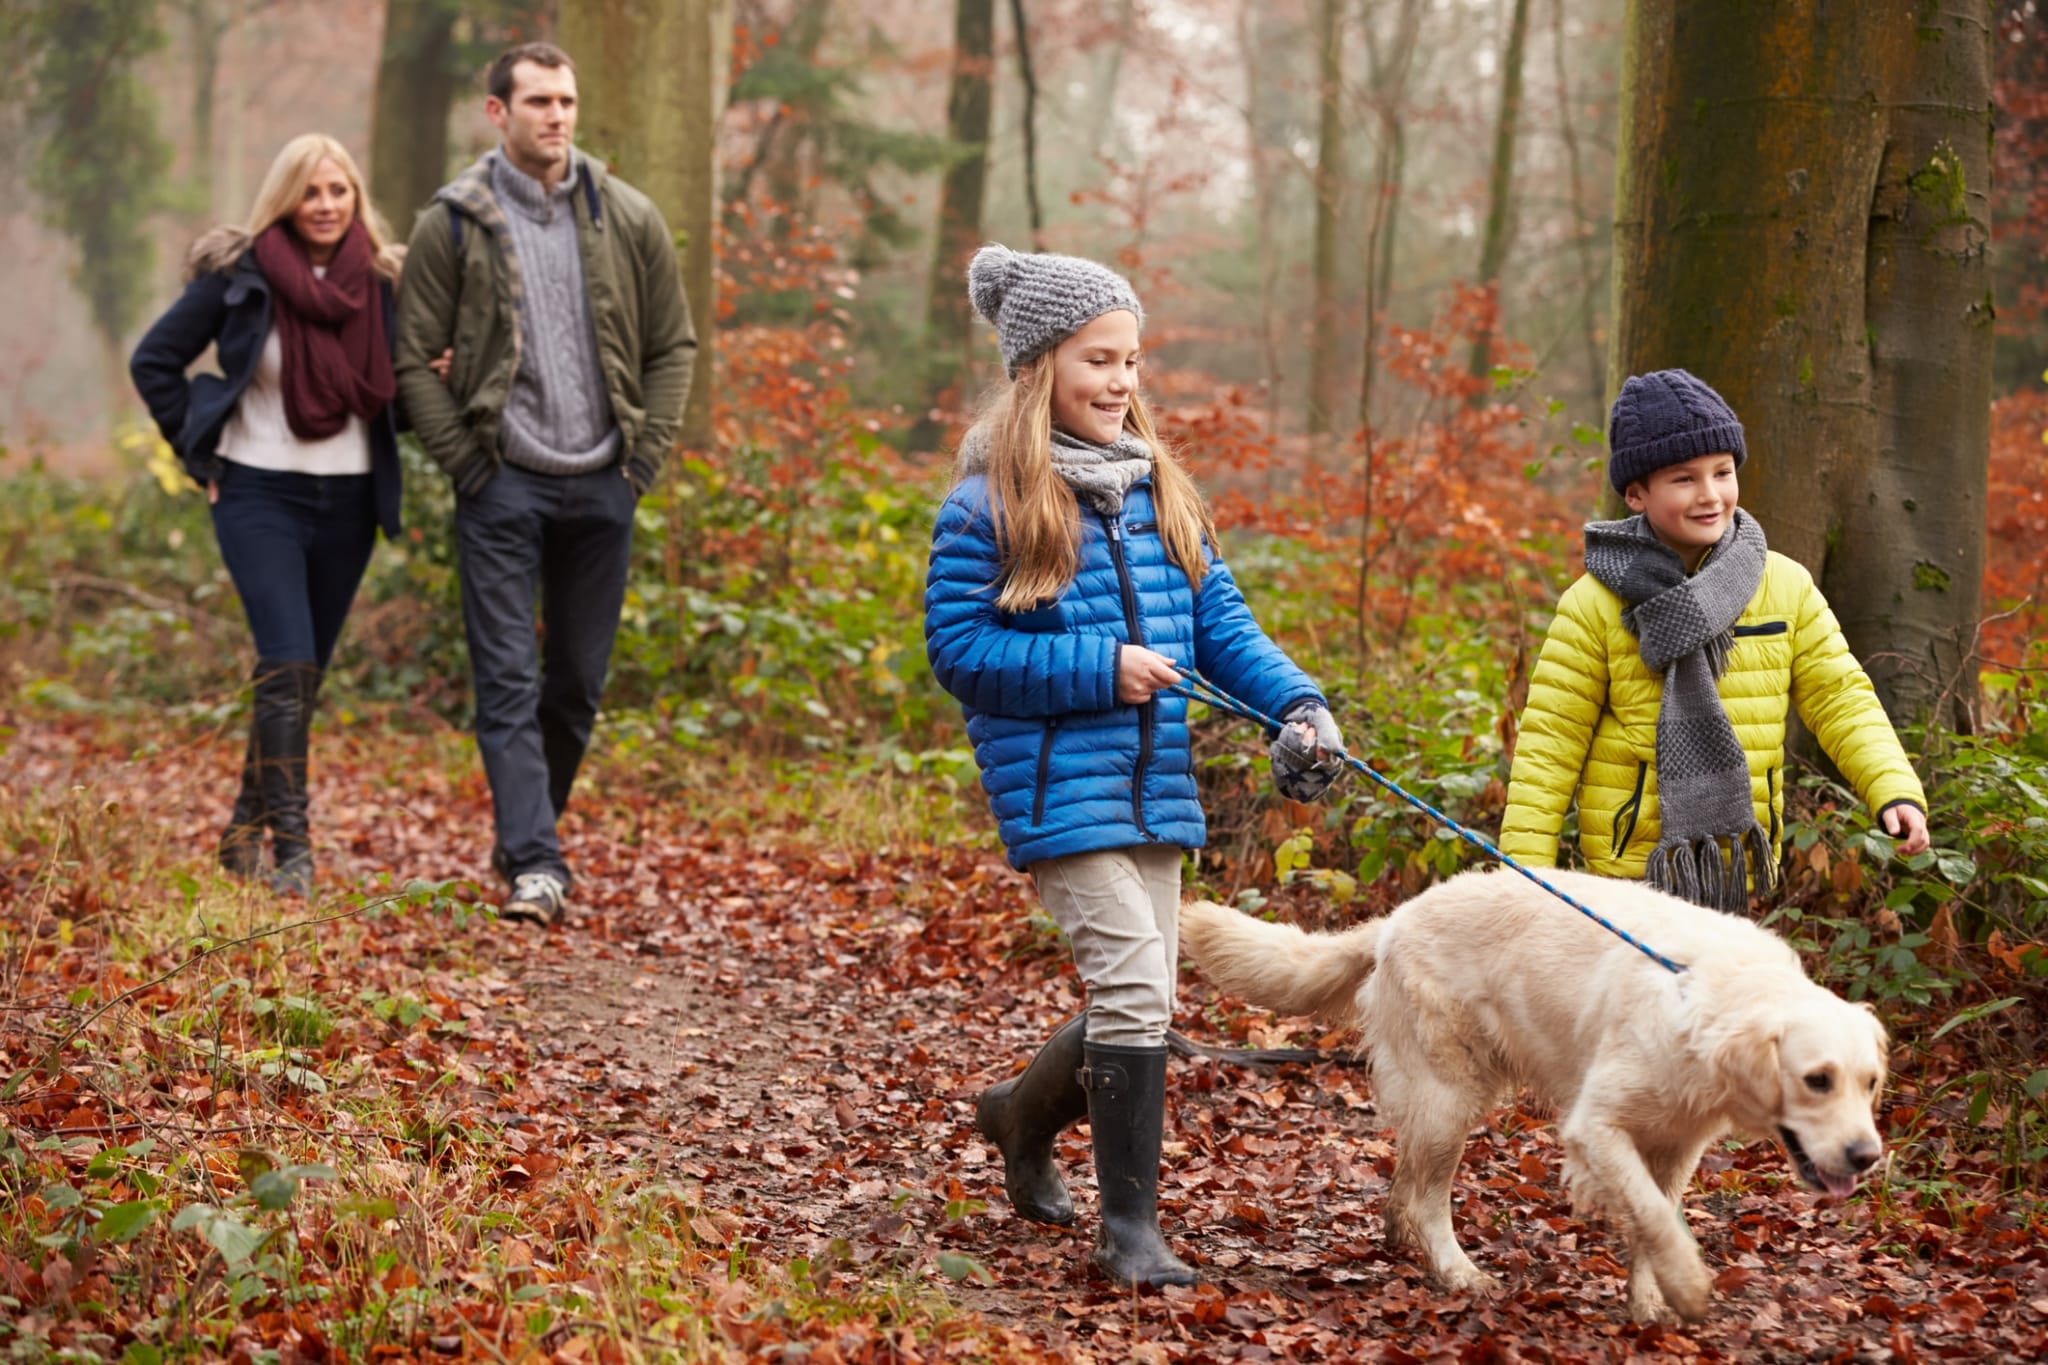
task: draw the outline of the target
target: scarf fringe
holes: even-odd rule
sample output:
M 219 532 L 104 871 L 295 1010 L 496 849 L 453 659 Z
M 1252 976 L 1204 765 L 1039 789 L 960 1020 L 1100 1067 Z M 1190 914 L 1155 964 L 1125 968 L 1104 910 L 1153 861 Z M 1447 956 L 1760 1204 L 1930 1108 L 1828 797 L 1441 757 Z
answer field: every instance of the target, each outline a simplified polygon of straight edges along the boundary
M 1723 842 L 1721 837 L 1709 836 L 1690 841 L 1666 841 L 1651 853 L 1643 875 L 1650 886 L 1704 907 L 1736 913 L 1747 912 L 1751 895 L 1769 895 L 1777 886 L 1777 862 L 1765 832 L 1753 822 L 1747 830 Z

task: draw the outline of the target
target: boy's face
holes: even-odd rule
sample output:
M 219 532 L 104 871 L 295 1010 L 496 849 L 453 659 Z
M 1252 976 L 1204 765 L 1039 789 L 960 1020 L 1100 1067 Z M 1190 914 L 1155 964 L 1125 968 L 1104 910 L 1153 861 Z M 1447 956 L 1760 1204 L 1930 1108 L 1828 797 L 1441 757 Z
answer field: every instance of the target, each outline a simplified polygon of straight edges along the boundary
M 1713 453 L 1654 471 L 1647 479 L 1631 483 L 1623 495 L 1628 506 L 1645 517 L 1654 533 L 1692 568 L 1722 537 L 1730 527 L 1739 496 L 1736 462 L 1732 453 Z

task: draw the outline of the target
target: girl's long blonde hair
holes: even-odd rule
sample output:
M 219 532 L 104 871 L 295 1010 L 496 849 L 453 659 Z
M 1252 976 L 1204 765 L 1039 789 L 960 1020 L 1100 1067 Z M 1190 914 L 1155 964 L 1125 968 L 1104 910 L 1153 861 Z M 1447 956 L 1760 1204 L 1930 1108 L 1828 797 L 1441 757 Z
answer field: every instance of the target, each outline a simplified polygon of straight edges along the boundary
M 1013 613 L 1058 597 L 1079 570 L 1080 507 L 1073 491 L 1055 471 L 1051 462 L 1053 367 L 1050 352 L 1027 363 L 1013 381 L 999 389 L 978 425 L 986 429 L 986 473 L 990 514 L 1002 573 L 996 605 Z M 1169 559 L 1186 574 L 1192 589 L 1199 592 L 1206 566 L 1204 543 L 1216 545 L 1214 521 L 1193 479 L 1159 435 L 1140 391 L 1133 390 L 1125 413 L 1124 431 L 1142 440 L 1153 452 L 1152 501 Z
M 308 132 L 288 141 L 273 160 L 259 188 L 250 213 L 241 227 L 218 227 L 207 232 L 194 245 L 188 257 L 188 272 L 193 277 L 231 266 L 247 250 L 254 237 L 277 222 L 290 218 L 303 198 L 314 172 L 322 160 L 332 160 L 350 183 L 355 195 L 356 215 L 368 233 L 378 273 L 392 283 L 398 279 L 404 256 L 404 245 L 392 243 L 390 228 L 369 198 L 359 168 L 346 148 L 332 136 Z

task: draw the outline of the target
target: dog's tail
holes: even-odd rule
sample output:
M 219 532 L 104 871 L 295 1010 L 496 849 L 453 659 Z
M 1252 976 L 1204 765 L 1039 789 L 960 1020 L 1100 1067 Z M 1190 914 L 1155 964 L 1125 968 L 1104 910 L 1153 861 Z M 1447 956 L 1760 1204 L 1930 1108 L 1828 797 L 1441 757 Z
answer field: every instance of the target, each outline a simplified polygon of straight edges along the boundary
M 1370 923 L 1336 934 L 1309 934 L 1294 926 L 1259 920 L 1208 901 L 1184 903 L 1180 916 L 1181 945 L 1210 982 L 1253 1003 L 1287 1015 L 1311 1015 L 1334 1025 L 1358 1024 L 1357 991 L 1375 967 L 1380 924 Z

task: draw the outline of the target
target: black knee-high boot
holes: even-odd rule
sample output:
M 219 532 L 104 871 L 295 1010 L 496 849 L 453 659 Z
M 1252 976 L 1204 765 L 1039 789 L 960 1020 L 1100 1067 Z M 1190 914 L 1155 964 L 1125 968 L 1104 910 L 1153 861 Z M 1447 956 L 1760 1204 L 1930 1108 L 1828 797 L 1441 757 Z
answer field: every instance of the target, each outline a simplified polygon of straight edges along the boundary
M 1005 1190 L 1016 1212 L 1042 1224 L 1071 1224 L 1075 1215 L 1070 1195 L 1054 1161 L 1053 1146 L 1059 1132 L 1088 1113 L 1088 1098 L 1076 1075 L 1084 1060 L 1085 1014 L 1067 1021 L 1047 1039 L 1023 1073 L 987 1089 L 977 1103 L 977 1130 L 1000 1150 L 1004 1161 Z
M 1176 1256 L 1159 1233 L 1157 1193 L 1164 1114 L 1167 1047 L 1133 1048 L 1086 1042 L 1084 1078 L 1100 1198 L 1101 1225 L 1093 1255 L 1094 1263 L 1110 1278 L 1128 1287 L 1195 1284 L 1196 1273 Z
M 315 664 L 299 661 L 264 661 L 256 686 L 255 715 L 259 753 L 259 784 L 271 832 L 274 869 L 270 878 L 271 889 L 281 894 L 310 895 L 314 870 L 308 834 L 307 759 L 310 719 L 322 672 Z
M 217 855 L 220 866 L 237 877 L 252 878 L 261 872 L 263 844 L 267 823 L 259 777 L 260 759 L 258 727 L 252 708 L 250 728 L 240 775 L 240 788 L 227 824 L 221 835 Z

